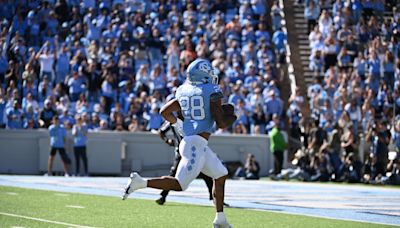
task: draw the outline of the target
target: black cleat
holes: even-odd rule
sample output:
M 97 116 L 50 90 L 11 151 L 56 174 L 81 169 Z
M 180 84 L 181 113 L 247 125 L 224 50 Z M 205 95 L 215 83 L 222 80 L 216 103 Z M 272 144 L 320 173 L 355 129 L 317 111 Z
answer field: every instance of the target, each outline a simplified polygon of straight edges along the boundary
M 160 198 L 156 200 L 156 203 L 160 205 L 163 205 L 165 202 L 166 201 L 164 197 L 160 197 Z

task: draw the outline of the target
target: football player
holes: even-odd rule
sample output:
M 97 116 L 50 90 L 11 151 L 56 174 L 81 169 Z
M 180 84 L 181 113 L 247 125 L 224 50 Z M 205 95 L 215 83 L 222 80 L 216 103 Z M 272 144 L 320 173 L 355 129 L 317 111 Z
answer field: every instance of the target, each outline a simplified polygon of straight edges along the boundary
M 130 193 L 138 189 L 148 187 L 165 190 L 170 190 L 181 191 L 186 190 L 189 185 L 201 172 L 214 179 L 214 184 L 213 191 L 216 210 L 216 216 L 213 222 L 213 227 L 231 227 L 226 218 L 223 212 L 224 192 L 225 182 L 228 172 L 226 168 L 215 154 L 208 146 L 208 142 L 215 122 L 218 128 L 225 128 L 231 125 L 237 118 L 234 114 L 234 106 L 227 104 L 223 106 L 222 101 L 223 95 L 218 84 L 218 79 L 217 72 L 212 66 L 208 60 L 198 58 L 188 66 L 186 73 L 187 78 L 185 83 L 178 88 L 176 92 L 176 98 L 171 100 L 162 107 L 160 112 L 164 119 L 176 126 L 178 119 L 175 113 L 181 113 L 184 118 L 183 125 L 184 136 L 179 146 L 179 150 L 182 157 L 177 169 L 175 177 L 167 176 L 151 179 L 145 179 L 135 172 L 131 173 L 129 181 L 126 187 L 122 198 L 126 199 Z
M 167 144 L 171 146 L 175 147 L 175 155 L 174 162 L 170 170 L 169 176 L 175 176 L 179 163 L 181 159 L 181 156 L 179 152 L 179 144 L 183 137 L 182 127 L 180 124 L 173 126 L 166 120 L 160 128 L 159 133 L 160 138 Z M 204 180 L 208 189 L 209 195 L 209 199 L 213 201 L 213 195 L 212 191 L 213 187 L 213 178 L 209 177 L 202 173 L 200 173 L 198 177 Z M 162 205 L 166 202 L 166 198 L 169 192 L 168 190 L 164 190 L 160 193 L 161 197 L 155 201 L 157 204 Z M 167 134 L 170 130 L 172 134 L 172 137 L 167 137 Z M 178 120 L 184 118 L 178 114 Z M 229 205 L 224 202 L 224 206 L 229 206 Z M 180 120 L 179 123 L 183 123 Z
M 179 152 L 179 144 L 183 137 L 182 127 L 180 126 L 173 126 L 167 121 L 165 121 L 161 127 L 159 131 L 160 138 L 167 144 L 171 146 L 175 147 L 175 155 L 174 162 L 172 166 L 170 171 L 169 176 L 175 176 L 177 169 L 178 166 L 181 159 L 181 156 Z M 209 199 L 212 200 L 213 198 L 212 192 L 213 182 L 212 178 L 211 178 L 207 176 L 202 173 L 200 173 L 198 177 L 204 180 L 207 186 L 209 193 Z M 160 193 L 161 197 L 155 201 L 160 205 L 162 205 L 166 202 L 166 198 L 169 192 L 168 190 L 164 190 Z M 166 135 L 168 131 L 172 132 L 173 137 L 170 138 Z M 183 117 L 178 117 L 179 119 L 183 119 Z

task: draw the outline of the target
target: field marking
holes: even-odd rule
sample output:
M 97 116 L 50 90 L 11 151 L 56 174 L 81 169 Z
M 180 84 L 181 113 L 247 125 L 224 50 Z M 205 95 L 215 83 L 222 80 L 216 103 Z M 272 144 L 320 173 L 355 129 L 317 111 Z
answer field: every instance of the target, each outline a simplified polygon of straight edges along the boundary
M 6 194 L 11 195 L 18 195 L 18 193 L 12 192 L 6 192 Z
M 13 217 L 22 218 L 30 220 L 38 221 L 43 222 L 55 224 L 68 226 L 69 227 L 89 228 L 96 228 L 94 227 L 86 226 L 73 224 L 62 222 L 55 221 L 43 219 L 32 217 L 20 215 L 8 213 L 2 212 L 0 212 L 0 215 L 8 216 Z
M 85 207 L 84 206 L 76 205 L 67 205 L 64 207 L 73 208 L 80 209 L 84 209 Z
M 60 193 L 56 193 L 53 195 L 65 197 L 69 196 L 69 194 Z

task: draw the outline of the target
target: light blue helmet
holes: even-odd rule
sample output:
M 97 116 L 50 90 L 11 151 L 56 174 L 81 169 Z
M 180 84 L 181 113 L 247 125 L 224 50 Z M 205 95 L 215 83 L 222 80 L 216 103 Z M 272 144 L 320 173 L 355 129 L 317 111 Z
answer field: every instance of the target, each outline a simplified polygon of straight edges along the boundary
M 218 71 L 213 67 L 209 61 L 204 59 L 199 58 L 195 60 L 194 60 L 188 67 L 186 71 L 187 80 L 192 84 L 218 84 Z

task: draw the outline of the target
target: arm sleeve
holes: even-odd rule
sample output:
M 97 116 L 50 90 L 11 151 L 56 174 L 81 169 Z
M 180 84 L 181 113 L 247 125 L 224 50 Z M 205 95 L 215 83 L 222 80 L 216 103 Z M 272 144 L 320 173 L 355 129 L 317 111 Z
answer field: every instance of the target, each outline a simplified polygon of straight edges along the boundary
M 161 127 L 160 128 L 160 132 L 165 133 L 171 128 L 170 123 L 166 121 L 165 121 Z

